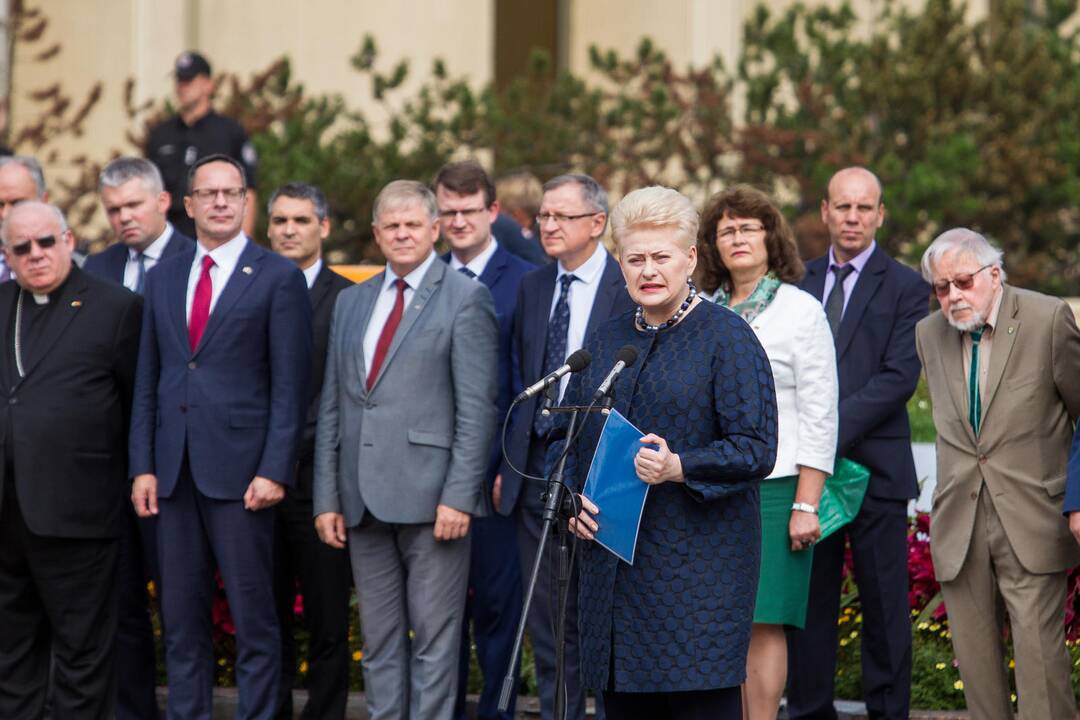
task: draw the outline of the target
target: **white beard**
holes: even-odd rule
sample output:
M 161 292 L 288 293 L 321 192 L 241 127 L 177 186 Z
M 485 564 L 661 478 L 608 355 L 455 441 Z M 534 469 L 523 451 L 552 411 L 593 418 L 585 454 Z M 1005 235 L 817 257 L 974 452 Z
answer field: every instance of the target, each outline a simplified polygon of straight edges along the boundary
M 972 308 L 969 305 L 965 304 L 960 306 L 954 305 L 946 315 L 947 320 L 951 326 L 962 332 L 969 332 L 980 328 L 985 325 L 986 319 L 977 311 Z M 953 317 L 952 310 L 971 310 L 972 316 L 967 320 L 961 321 L 957 320 Z

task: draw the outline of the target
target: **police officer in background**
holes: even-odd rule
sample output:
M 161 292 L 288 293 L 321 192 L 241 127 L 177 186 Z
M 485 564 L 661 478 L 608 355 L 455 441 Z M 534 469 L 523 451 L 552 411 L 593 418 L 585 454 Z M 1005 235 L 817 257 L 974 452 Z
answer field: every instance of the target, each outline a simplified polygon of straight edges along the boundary
M 215 87 L 209 62 L 199 53 L 189 51 L 182 54 L 176 59 L 174 73 L 178 113 L 150 130 L 144 154 L 157 165 L 172 199 L 167 218 L 179 232 L 189 237 L 195 237 L 194 221 L 186 214 L 183 203 L 189 169 L 199 158 L 213 154 L 224 154 L 243 164 L 248 182 L 244 211 L 243 230 L 249 237 L 253 235 L 257 200 L 255 191 L 257 155 L 244 129 L 234 120 L 216 113 L 210 106 Z

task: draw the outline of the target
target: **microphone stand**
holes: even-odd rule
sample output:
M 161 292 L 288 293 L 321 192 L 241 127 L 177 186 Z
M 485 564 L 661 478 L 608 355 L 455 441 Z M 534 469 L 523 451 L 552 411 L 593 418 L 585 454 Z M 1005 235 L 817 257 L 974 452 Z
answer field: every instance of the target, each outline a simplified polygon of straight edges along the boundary
M 548 539 L 553 529 L 557 542 L 557 604 L 555 618 L 555 685 L 554 718 L 558 720 L 565 718 L 566 705 L 565 672 L 565 613 L 571 570 L 568 522 L 573 512 L 564 491 L 563 475 L 570 444 L 574 440 L 579 413 L 594 412 L 610 413 L 611 402 L 607 401 L 589 406 L 544 407 L 549 412 L 570 413 L 566 434 L 567 444 L 554 470 L 549 476 L 541 532 L 509 664 L 501 689 L 498 708 L 501 713 L 507 711 L 516 680 L 515 668 L 520 654 L 528 618 Z

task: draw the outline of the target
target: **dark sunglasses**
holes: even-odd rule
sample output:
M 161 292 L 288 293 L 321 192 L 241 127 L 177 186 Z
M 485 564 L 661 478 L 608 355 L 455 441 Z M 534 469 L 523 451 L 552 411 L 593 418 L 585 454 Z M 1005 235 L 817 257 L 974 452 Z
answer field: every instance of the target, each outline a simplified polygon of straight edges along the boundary
M 992 266 L 990 265 L 984 265 L 972 273 L 958 275 L 952 279 L 941 280 L 933 284 L 935 293 L 939 298 L 948 296 L 950 289 L 950 285 L 955 285 L 958 290 L 962 291 L 966 291 L 971 289 L 974 283 L 974 276 L 983 270 Z
M 39 248 L 43 250 L 51 248 L 56 244 L 58 238 L 54 235 L 50 235 L 39 238 L 32 239 L 17 245 L 8 246 L 10 251 L 14 256 L 23 256 L 30 253 L 32 243 L 36 243 Z

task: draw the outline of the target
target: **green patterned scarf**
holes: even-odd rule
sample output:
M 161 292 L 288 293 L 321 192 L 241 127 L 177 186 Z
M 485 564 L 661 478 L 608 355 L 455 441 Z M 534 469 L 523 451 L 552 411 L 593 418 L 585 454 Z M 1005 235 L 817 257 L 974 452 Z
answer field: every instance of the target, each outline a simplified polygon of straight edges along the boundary
M 744 318 L 747 323 L 751 323 L 760 313 L 764 311 L 773 300 L 782 282 L 771 271 L 761 278 L 747 299 L 734 307 L 730 307 L 730 295 L 721 287 L 716 291 L 715 302 L 732 310 Z

